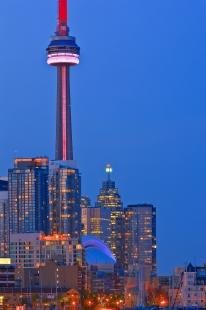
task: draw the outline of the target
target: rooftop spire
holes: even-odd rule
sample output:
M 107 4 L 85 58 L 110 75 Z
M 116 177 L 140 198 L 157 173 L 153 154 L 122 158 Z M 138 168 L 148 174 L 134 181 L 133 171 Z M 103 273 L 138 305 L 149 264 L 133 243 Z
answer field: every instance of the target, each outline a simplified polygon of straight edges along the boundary
M 68 33 L 68 28 L 67 24 L 68 20 L 68 7 L 67 0 L 58 0 L 58 25 L 57 27 L 58 35 L 67 35 Z
M 105 170 L 107 174 L 108 178 L 108 180 L 111 180 L 111 176 L 113 169 L 112 171 L 112 167 L 111 164 L 107 164 Z

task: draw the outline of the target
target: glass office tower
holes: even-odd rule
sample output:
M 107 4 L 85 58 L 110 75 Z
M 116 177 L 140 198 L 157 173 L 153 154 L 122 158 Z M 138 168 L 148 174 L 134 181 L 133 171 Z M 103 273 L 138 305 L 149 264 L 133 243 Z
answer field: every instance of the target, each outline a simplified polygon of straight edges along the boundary
M 74 161 L 51 161 L 50 164 L 49 187 L 49 211 L 50 229 L 50 233 L 69 234 L 71 237 L 78 238 L 80 237 L 82 228 L 81 219 L 81 177 L 79 171 L 76 167 Z
M 126 270 L 130 271 L 137 270 L 142 267 L 146 270 L 149 277 L 156 275 L 156 209 L 153 205 L 147 204 L 139 204 L 135 205 L 129 205 L 125 210 L 125 256 Z
M 16 158 L 14 164 L 14 168 L 9 169 L 8 182 L 9 180 L 9 197 L 10 219 L 10 229 L 11 233 L 26 233 L 41 232 L 48 233 L 48 178 L 49 174 L 48 157 L 38 157 L 36 158 Z

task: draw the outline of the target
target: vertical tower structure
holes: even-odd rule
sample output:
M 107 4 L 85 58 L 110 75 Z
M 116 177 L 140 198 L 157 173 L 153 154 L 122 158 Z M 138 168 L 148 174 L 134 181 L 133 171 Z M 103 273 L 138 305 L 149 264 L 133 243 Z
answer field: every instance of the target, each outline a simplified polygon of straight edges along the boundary
M 111 177 L 112 171 L 112 166 L 108 163 L 105 170 L 107 175 L 107 180 L 103 182 L 99 192 L 95 206 L 100 209 L 101 224 L 102 236 L 103 241 L 107 244 L 112 252 L 115 256 L 118 264 L 123 265 L 124 261 L 124 245 L 123 241 L 124 231 L 124 214 L 123 205 L 119 191 Z
M 73 160 L 72 126 L 71 117 L 71 110 L 70 87 L 70 67 L 79 64 L 80 49 L 76 43 L 75 38 L 69 35 L 68 18 L 68 7 L 67 0 L 58 0 L 58 11 L 57 28 L 55 36 L 53 36 L 50 44 L 47 49 L 47 64 L 57 67 L 57 97 L 56 120 L 56 143 L 55 160 Z

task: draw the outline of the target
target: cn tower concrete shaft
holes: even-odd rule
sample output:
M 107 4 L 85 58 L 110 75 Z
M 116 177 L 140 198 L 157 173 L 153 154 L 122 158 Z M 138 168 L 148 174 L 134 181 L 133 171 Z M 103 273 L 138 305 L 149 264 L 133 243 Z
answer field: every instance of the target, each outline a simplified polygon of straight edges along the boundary
M 51 43 L 47 49 L 47 64 L 57 67 L 57 98 L 56 121 L 56 143 L 55 160 L 73 160 L 72 126 L 71 109 L 70 86 L 70 67 L 79 63 L 79 54 L 80 50 L 75 41 L 75 38 L 69 35 L 69 29 L 67 23 L 68 9 L 67 0 L 58 0 L 58 15 L 57 28 L 56 35 L 52 39 Z
M 57 66 L 57 100 L 56 123 L 56 147 L 55 160 L 73 160 L 73 151 L 72 134 L 71 111 L 70 85 L 70 70 L 69 65 L 65 64 L 61 64 Z

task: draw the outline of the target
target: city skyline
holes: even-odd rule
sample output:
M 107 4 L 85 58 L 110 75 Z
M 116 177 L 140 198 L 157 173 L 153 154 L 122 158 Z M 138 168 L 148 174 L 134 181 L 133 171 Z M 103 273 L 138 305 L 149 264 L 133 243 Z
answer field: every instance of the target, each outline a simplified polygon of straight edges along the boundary
M 174 265 L 179 265 L 188 260 L 196 260 L 202 262 L 206 256 L 203 236 L 204 212 L 204 155 L 206 147 L 203 141 L 205 131 L 204 88 L 204 69 L 205 63 L 203 59 L 205 47 L 201 40 L 204 33 L 203 11 L 206 6 L 201 0 L 198 7 L 193 5 L 184 12 L 185 0 L 180 5 L 175 2 L 167 4 L 160 0 L 157 5 L 151 3 L 147 12 L 145 5 L 131 1 L 131 6 L 127 8 L 125 0 L 119 2 L 120 16 L 115 16 L 117 1 L 111 4 L 111 11 L 107 11 L 110 5 L 104 1 L 83 4 L 72 1 L 71 28 L 81 45 L 83 57 L 81 67 L 74 70 L 72 80 L 73 87 L 72 91 L 74 115 L 75 155 L 84 178 L 83 183 L 83 192 L 94 200 L 103 175 L 103 165 L 111 161 L 115 172 L 114 178 L 119 186 L 124 204 L 148 202 L 157 206 L 159 255 L 158 264 L 163 271 L 170 269 Z M 18 48 L 14 57 L 9 50 L 3 51 L 2 59 L 10 61 L 13 68 L 12 76 L 7 72 L 8 68 L 1 59 L 2 73 L 0 77 L 1 91 L 0 100 L 5 103 L 1 114 L 2 138 L 0 175 L 4 175 L 11 166 L 11 159 L 14 155 L 21 156 L 47 155 L 54 159 L 53 153 L 55 106 L 55 75 L 49 72 L 42 56 L 43 50 L 47 43 L 48 35 L 54 27 L 56 2 L 46 1 L 40 6 L 40 2 L 33 6 L 31 15 L 27 15 L 30 4 L 22 3 L 21 10 L 12 0 L 0 4 L 2 14 L 0 36 L 10 43 L 5 33 L 12 31 L 14 43 Z M 133 51 L 129 45 L 132 38 L 134 53 L 138 52 L 139 60 L 134 56 L 125 63 L 122 69 L 117 69 L 122 55 L 119 47 L 122 42 L 121 30 L 127 43 L 123 48 L 129 48 L 129 54 Z M 103 68 L 110 59 L 109 55 L 105 56 L 101 50 L 104 45 L 103 38 L 104 30 L 110 43 L 112 61 L 107 69 Z M 200 23 L 194 28 L 195 18 L 190 20 L 191 11 L 195 16 L 200 14 Z M 32 34 L 33 40 L 28 40 L 23 48 L 22 38 Z M 90 50 L 93 38 L 96 42 L 95 49 L 97 57 Z M 109 76 L 113 71 L 117 80 L 112 86 L 108 85 L 113 81 Z M 121 99 L 119 91 L 123 85 L 127 87 Z M 8 88 L 12 83 L 15 95 L 8 93 Z M 108 14 L 107 24 L 103 23 L 103 12 Z M 134 18 L 133 8 L 138 9 L 137 22 Z M 189 72 L 189 64 L 192 69 L 197 81 Z M 28 55 L 33 52 L 32 57 L 27 59 L 22 51 Z M 14 12 L 10 12 L 9 5 L 14 5 Z M 43 18 L 48 12 L 48 24 Z M 124 112 L 127 99 L 128 114 Z M 192 39 L 195 40 L 190 51 L 186 48 L 192 45 Z M 181 246 L 184 241 L 185 251 L 181 251 Z M 37 11 L 39 14 L 38 26 L 36 22 Z M 154 28 L 154 39 L 152 39 L 152 24 Z M 188 216 L 188 224 L 185 224 L 185 216 Z M 23 28 L 24 23 L 28 24 L 28 29 Z M 88 80 L 88 89 L 83 85 Z M 122 23 L 124 12 L 126 23 Z M 184 25 L 180 14 L 184 14 Z M 113 46 L 109 34 L 114 38 Z M 117 77 L 121 73 L 123 82 Z M 19 22 L 18 29 L 13 26 Z M 177 57 L 175 48 L 180 52 Z M 20 63 L 22 72 L 19 77 Z M 162 17 L 161 13 L 165 13 L 167 17 Z M 159 18 L 159 24 L 156 20 L 156 14 Z M 134 74 L 128 77 L 132 69 Z M 103 94 L 101 99 L 97 92 Z M 8 12 L 11 19 L 8 23 Z M 28 131 L 25 136 L 25 125 Z M 95 127 L 96 135 L 92 136 Z M 174 26 L 174 16 L 177 20 Z M 147 19 L 151 14 L 152 20 Z M 162 79 L 167 76 L 165 83 Z M 166 29 L 161 28 L 166 24 Z

